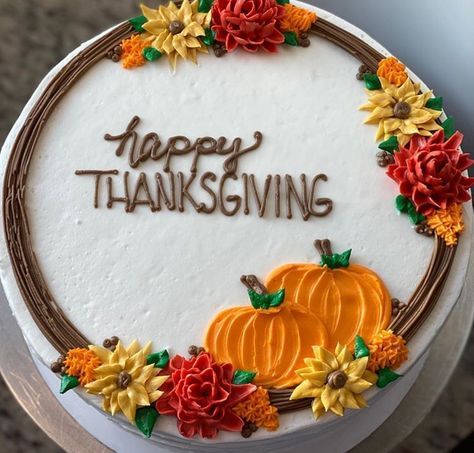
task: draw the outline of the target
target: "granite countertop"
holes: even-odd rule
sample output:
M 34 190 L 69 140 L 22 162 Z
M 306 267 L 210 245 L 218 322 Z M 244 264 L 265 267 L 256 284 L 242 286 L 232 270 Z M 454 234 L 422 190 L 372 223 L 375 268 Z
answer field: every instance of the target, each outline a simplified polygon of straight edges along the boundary
M 121 0 L 83 0 L 79 3 L 65 0 L 0 0 L 0 29 L 2 37 L 0 44 L 0 144 L 4 140 L 13 123 L 36 86 L 49 69 L 80 43 L 125 18 L 137 15 L 139 1 Z M 416 430 L 400 445 L 396 448 L 394 452 L 415 452 L 434 453 L 450 451 L 460 445 L 466 447 L 473 444 L 472 432 L 474 416 L 474 392 L 472 382 L 474 366 L 474 336 L 472 332 L 468 345 L 456 370 L 442 396 L 428 416 Z M 0 379 L 0 452 L 24 452 L 31 449 L 38 453 L 62 451 L 47 438 L 26 415 Z

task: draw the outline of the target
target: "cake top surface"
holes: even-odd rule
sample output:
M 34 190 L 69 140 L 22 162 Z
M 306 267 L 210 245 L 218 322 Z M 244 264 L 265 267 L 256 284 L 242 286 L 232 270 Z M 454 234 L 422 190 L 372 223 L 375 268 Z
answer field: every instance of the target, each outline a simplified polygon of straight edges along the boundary
M 275 331 L 275 340 L 295 336 L 299 326 L 323 320 L 314 344 L 333 350 L 338 342 L 372 328 L 389 327 L 392 297 L 408 302 L 430 264 L 434 239 L 413 233 L 406 215 L 397 215 L 394 205 L 398 187 L 376 163 L 375 128 L 361 124 L 368 115 L 358 108 L 368 101 L 363 82 L 356 79 L 361 62 L 335 44 L 314 35 L 308 48 L 281 45 L 276 53 L 251 53 L 238 49 L 222 58 L 198 53 L 199 65 L 181 60 L 175 47 L 167 54 L 175 71 L 168 69 L 163 57 L 130 71 L 106 59 L 99 59 L 69 86 L 44 123 L 28 165 L 24 196 L 30 243 L 49 294 L 73 327 L 93 345 L 116 334 L 126 346 L 138 337 L 143 346 L 149 339 L 157 349 L 168 348 L 171 354 L 187 355 L 189 345 L 213 344 L 219 351 L 218 330 L 205 332 L 214 317 L 233 307 L 251 307 L 240 275 L 256 274 L 273 296 L 283 287 L 287 293 L 281 314 L 307 290 L 302 277 L 316 273 L 320 258 L 313 246 L 314 239 L 329 238 L 337 252 L 352 249 L 351 268 L 322 250 L 325 271 L 338 261 L 328 274 L 337 282 L 317 287 L 313 292 L 341 312 L 291 313 L 292 319 Z M 43 360 L 52 361 L 58 355 L 55 347 L 41 334 L 20 293 L 10 260 L 2 259 L 2 279 L 13 310 L 30 344 Z M 465 234 L 455 263 L 456 275 L 449 275 L 443 304 L 432 311 L 432 333 L 424 325 L 409 347 L 413 358 L 424 351 L 457 299 L 469 253 L 469 234 Z M 36 91 L 6 143 L 1 157 L 3 177 L 21 127 L 55 76 L 72 61 L 87 59 L 87 49 L 106 40 L 106 34 L 83 45 L 50 73 Z M 385 55 L 385 50 L 352 26 L 320 10 L 317 16 L 359 37 Z M 256 384 L 298 384 L 302 379 L 294 374 L 286 380 L 256 378 Z M 294 428 L 310 423 L 311 412 L 293 417 Z M 248 341 L 257 342 L 272 338 L 271 326 Z M 410 152 L 402 132 L 398 137 L 399 153 Z M 411 211 L 406 197 L 397 201 L 401 211 Z M 144 9 L 149 24 L 163 20 Z M 356 307 L 338 308 L 338 296 Z M 465 230 L 470 231 L 471 213 L 464 215 Z M 416 213 L 408 212 L 418 223 L 426 210 Z M 239 353 L 248 353 L 252 346 L 239 344 Z M 294 263 L 311 267 L 281 269 Z M 380 78 L 366 77 L 367 87 Z M 301 328 L 300 343 L 310 328 Z M 299 272 L 292 283 L 288 272 Z M 377 308 L 366 301 L 381 300 Z M 10 241 L 2 241 L 2 249 L 7 249 Z

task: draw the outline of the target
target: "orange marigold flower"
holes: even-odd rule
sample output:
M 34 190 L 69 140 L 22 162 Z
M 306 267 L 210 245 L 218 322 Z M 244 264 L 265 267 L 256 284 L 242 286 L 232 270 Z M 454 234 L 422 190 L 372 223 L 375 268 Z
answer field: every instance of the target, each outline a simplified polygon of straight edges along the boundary
M 408 357 L 408 349 L 406 346 L 406 342 L 402 337 L 395 334 L 390 330 L 381 330 L 378 334 L 374 336 L 368 346 L 370 353 L 367 369 L 373 372 L 383 368 L 389 367 L 396 370 Z
M 447 209 L 439 209 L 427 217 L 427 224 L 431 229 L 435 231 L 436 235 L 443 238 L 448 246 L 456 245 L 458 240 L 458 235 L 464 230 L 464 225 L 462 211 L 462 205 L 455 203 L 450 205 Z
M 284 13 L 280 21 L 280 27 L 281 31 L 286 32 L 293 32 L 298 35 L 301 33 L 307 32 L 311 26 L 317 19 L 317 15 L 313 12 L 293 5 L 289 3 L 284 5 Z
M 278 430 L 279 424 L 278 412 L 277 408 L 271 405 L 268 393 L 268 391 L 262 387 L 258 387 L 256 391 L 251 394 L 244 400 L 232 408 L 235 413 L 243 419 L 248 422 L 254 423 L 258 427 L 263 427 L 270 431 Z
M 399 87 L 405 82 L 408 77 L 405 65 L 403 64 L 394 57 L 389 57 L 380 61 L 378 66 L 377 75 L 384 78 L 394 85 Z
M 146 41 L 142 40 L 139 35 L 134 35 L 129 38 L 124 40 L 123 40 L 121 44 L 122 50 L 121 58 L 122 66 L 127 69 L 138 67 L 144 65 L 146 61 L 142 53 L 144 48 L 146 47 Z
M 95 353 L 86 348 L 76 348 L 74 349 L 70 349 L 67 354 L 64 362 L 66 369 L 66 373 L 70 376 L 75 376 L 79 379 L 80 385 L 83 386 L 91 382 L 95 379 L 95 375 L 94 370 L 101 365 L 101 361 Z

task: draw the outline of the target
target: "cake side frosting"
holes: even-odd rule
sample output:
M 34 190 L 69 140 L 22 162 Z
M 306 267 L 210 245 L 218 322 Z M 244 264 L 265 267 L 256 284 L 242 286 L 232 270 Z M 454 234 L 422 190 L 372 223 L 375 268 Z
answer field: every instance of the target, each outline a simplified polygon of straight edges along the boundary
M 354 87 L 348 84 L 343 88 L 337 84 L 333 91 L 327 89 L 327 85 L 318 85 L 318 78 L 324 76 L 318 65 L 308 74 L 302 74 L 296 70 L 309 61 L 319 61 L 330 74 L 332 80 L 345 80 L 346 71 L 356 72 L 357 64 L 330 46 L 324 55 L 325 45 L 316 48 L 314 39 L 310 49 L 305 49 L 306 55 L 290 56 L 288 51 L 272 60 L 267 58 L 255 63 L 266 88 L 277 94 L 267 103 L 259 104 L 258 88 L 245 80 L 245 69 L 236 76 L 243 84 L 237 96 L 233 97 L 230 87 L 225 85 L 226 72 L 203 55 L 200 68 L 190 70 L 182 76 L 178 71 L 167 93 L 159 91 L 156 87 L 147 85 L 155 68 L 141 67 L 143 83 L 137 82 L 137 73 L 130 75 L 105 66 L 106 62 L 98 63 L 77 83 L 49 120 L 52 125 L 56 114 L 64 128 L 71 131 L 67 141 L 54 127 L 46 127 L 37 146 L 36 154 L 43 162 L 35 162 L 29 177 L 33 181 L 27 200 L 32 230 L 37 232 L 33 245 L 50 288 L 70 320 L 97 343 L 109 333 L 119 331 L 122 338 L 132 338 L 138 329 L 143 330 L 143 318 L 154 320 L 149 324 L 150 334 L 144 338 L 153 338 L 155 342 L 170 347 L 177 352 L 182 352 L 190 342 L 199 343 L 199 337 L 185 338 L 180 346 L 171 331 L 169 338 L 173 338 L 173 343 L 162 333 L 156 334 L 156 319 L 162 319 L 180 326 L 182 331 L 192 331 L 202 335 L 204 329 L 195 325 L 211 319 L 211 314 L 226 306 L 235 305 L 241 291 L 238 287 L 238 269 L 233 270 L 229 255 L 242 267 L 242 262 L 251 261 L 251 271 L 263 275 L 284 261 L 316 260 L 309 252 L 308 237 L 325 236 L 346 238 L 347 246 L 362 244 L 366 256 L 376 256 L 383 234 L 377 235 L 370 226 L 371 222 L 364 223 L 360 216 L 361 208 L 374 219 L 386 235 L 392 227 L 394 234 L 406 225 L 403 220 L 394 218 L 384 222 L 393 213 L 391 206 L 382 206 L 384 198 L 379 196 L 388 185 L 384 176 L 378 179 L 380 193 L 371 201 L 370 190 L 363 191 L 371 167 L 358 157 L 351 161 L 351 155 L 341 153 L 349 147 L 339 134 L 339 125 L 343 124 L 345 132 L 355 139 L 350 144 L 353 154 L 359 147 L 362 154 L 368 147 L 369 135 L 363 132 L 357 121 L 358 115 L 353 113 L 354 106 L 361 103 L 362 97 L 354 99 Z M 314 176 L 321 174 L 327 175 L 327 193 L 322 194 L 334 203 L 334 212 L 323 218 L 310 219 L 311 224 L 304 219 L 304 212 L 282 220 L 280 225 L 274 225 L 265 215 L 258 217 L 263 205 L 252 204 L 248 218 L 238 212 L 234 217 L 225 216 L 215 219 L 215 230 L 208 232 L 202 212 L 196 212 L 195 206 L 183 205 L 183 212 L 154 212 L 146 206 L 137 206 L 135 212 L 127 212 L 127 203 L 117 200 L 103 213 L 100 209 L 107 209 L 106 186 L 102 178 L 101 197 L 93 198 L 93 177 L 85 186 L 84 173 L 74 176 L 50 155 L 64 151 L 68 162 L 77 170 L 104 168 L 112 169 L 108 175 L 120 189 L 123 175 L 128 167 L 124 155 L 114 156 L 113 152 L 97 156 L 96 150 L 105 148 L 101 138 L 106 131 L 111 135 L 121 132 L 129 122 L 131 106 L 140 113 L 141 127 L 150 125 L 148 130 L 140 130 L 142 136 L 150 130 L 156 130 L 155 122 L 160 125 L 159 131 L 165 138 L 184 133 L 188 136 L 210 135 L 256 137 L 255 124 L 262 123 L 261 143 L 255 151 L 243 157 L 239 163 L 241 169 L 248 166 L 253 173 L 255 187 L 268 179 L 264 166 L 270 171 L 274 182 L 276 175 L 298 175 L 302 170 Z M 371 258 L 368 264 L 383 276 L 392 294 L 406 300 L 420 275 L 413 270 L 426 268 L 429 249 L 421 245 L 420 238 L 415 235 L 412 243 L 408 238 L 397 253 L 395 243 L 384 248 L 391 257 L 402 257 L 402 264 L 395 267 L 406 272 L 395 282 L 390 277 L 391 268 L 383 259 Z M 106 100 L 122 94 L 120 88 L 134 83 L 144 87 L 144 93 L 133 93 L 122 110 L 114 107 L 113 124 L 121 123 L 121 129 L 103 131 L 104 117 L 100 109 L 107 104 Z M 105 300 L 114 299 L 114 309 L 119 318 L 129 310 L 129 301 L 139 293 L 145 301 L 134 305 L 134 312 L 139 314 L 134 320 L 123 318 L 123 326 L 117 325 L 117 317 L 109 317 L 106 306 L 92 302 L 107 294 L 116 292 L 113 283 L 123 290 L 123 280 L 133 285 L 119 298 L 111 296 Z M 97 204 L 97 214 L 111 214 L 108 218 L 99 219 L 97 224 L 88 225 L 84 244 L 77 243 L 77 249 L 72 249 L 64 237 L 64 242 L 58 241 L 59 234 L 73 225 L 72 232 L 80 225 L 86 227 L 93 203 Z M 205 310 L 191 311 L 192 304 L 186 305 L 188 322 L 181 310 L 176 311 L 172 302 L 166 306 L 160 302 L 172 293 L 174 299 L 182 301 L 192 300 L 197 291 L 203 291 L 202 299 L 218 299 L 218 305 L 207 306 Z M 156 268 L 155 253 L 149 242 L 163 227 L 165 213 L 170 216 L 169 225 L 164 225 L 170 248 L 160 253 L 160 268 Z M 138 284 L 145 280 L 150 285 L 145 288 L 134 287 L 133 282 L 125 277 L 131 267 L 124 257 L 131 258 L 130 262 L 149 265 Z M 168 275 L 178 275 L 183 272 L 183 262 L 175 263 L 177 243 L 184 252 L 178 257 L 189 260 L 189 265 L 184 266 L 187 272 L 186 285 L 170 286 Z M 317 137 L 300 127 L 296 127 L 299 118 L 306 118 L 316 116 L 316 122 L 324 127 L 324 138 Z M 87 96 L 91 85 L 106 78 L 100 71 L 113 71 L 112 82 L 98 93 Z M 198 110 L 203 117 L 212 119 L 211 128 L 206 121 L 195 124 L 180 113 L 184 104 L 188 108 L 191 118 Z M 268 76 L 268 70 L 273 64 L 275 73 L 285 80 L 285 89 L 299 93 L 289 99 L 280 89 L 280 81 Z M 198 163 L 216 174 L 221 170 L 222 161 L 211 163 L 211 156 L 203 156 Z M 103 282 L 94 289 L 87 284 L 104 269 L 115 269 L 119 271 L 105 274 L 107 285 Z M 202 262 L 201 257 L 206 255 L 215 243 L 230 245 L 222 251 L 212 253 L 213 265 Z M 87 259 L 91 237 L 105 253 L 98 263 L 97 256 Z M 54 224 L 43 216 L 39 207 L 43 204 L 57 207 Z M 143 248 L 135 248 L 134 254 L 128 256 L 127 247 L 113 250 L 114 245 L 127 244 L 130 233 L 134 244 L 143 243 Z M 228 70 L 236 73 L 250 61 L 246 55 L 235 54 L 235 65 Z M 307 103 L 307 94 L 296 88 L 310 82 L 313 88 L 312 92 L 319 104 Z M 403 258 L 402 250 L 406 247 L 413 251 L 419 261 L 407 263 Z M 165 113 L 157 112 L 155 105 L 148 102 L 156 96 L 168 107 Z M 190 162 L 180 162 L 173 157 L 173 165 L 184 174 L 189 170 Z M 349 170 L 351 177 L 344 176 L 346 186 L 332 183 L 343 170 Z M 317 149 L 318 164 L 311 174 L 307 167 L 308 162 L 314 159 L 313 149 Z M 201 277 L 202 272 L 220 284 L 208 284 L 203 288 Z M 254 113 L 244 120 L 239 112 L 248 111 L 248 102 L 253 103 Z M 144 172 L 154 172 L 153 162 L 144 162 L 139 165 Z M 280 244 L 277 240 L 286 236 L 295 227 L 290 244 Z M 241 230 L 246 234 L 229 242 L 228 233 Z M 76 218 L 71 220 L 63 206 L 74 206 Z M 51 193 L 39 189 L 45 179 L 51 181 Z M 277 211 L 272 196 L 267 206 L 267 214 Z M 114 239 L 110 233 L 110 220 L 115 225 L 120 225 Z M 270 155 L 258 152 L 278 149 L 279 160 Z M 196 93 L 205 93 L 206 97 L 186 92 L 184 87 L 192 85 Z M 161 294 L 152 294 L 152 299 L 146 300 L 151 288 L 161 288 Z M 307 148 L 294 153 L 295 143 L 306 143 Z M 351 212 L 351 206 L 345 203 L 349 192 L 351 201 L 359 208 Z M 357 222 L 364 234 L 344 224 Z M 283 69 L 284 60 L 293 60 L 296 66 Z M 350 107 L 343 119 L 337 106 Z M 184 223 L 192 232 L 192 237 L 186 238 L 186 229 L 179 229 Z M 73 125 L 87 123 L 87 134 Z M 245 133 L 229 128 L 229 123 L 238 124 Z M 74 284 L 65 288 L 60 286 L 66 281 L 70 285 L 75 280 L 77 296 L 74 295 Z M 153 297 L 160 300 L 158 311 L 153 310 Z M 212 91 L 205 90 L 210 77 L 214 80 Z M 80 187 L 78 197 L 71 193 L 70 187 Z M 69 182 L 63 192 L 56 189 L 65 181 Z M 171 262 L 162 265 L 162 257 L 171 256 Z M 85 297 L 88 301 L 85 305 L 78 307 L 77 302 Z M 77 102 L 82 89 L 89 102 L 84 103 L 84 96 Z M 333 146 L 342 156 L 335 160 Z M 87 268 L 91 278 L 80 276 Z M 215 108 L 224 99 L 230 104 Z M 186 131 L 176 131 L 176 125 L 182 128 L 186 124 Z M 180 119 L 177 123 L 168 121 L 168 117 Z M 150 224 L 155 214 L 160 220 Z M 136 232 L 136 222 L 140 223 L 140 233 Z M 394 195 L 389 190 L 386 202 Z M 100 117 L 100 121 L 93 121 L 94 114 Z M 104 317 L 99 321 L 97 314 L 102 312 Z M 216 266 L 220 258 L 225 265 Z M 218 120 L 225 117 L 227 121 L 223 124 Z M 411 277 L 414 284 L 405 284 Z M 196 247 L 195 237 L 201 239 Z M 352 173 L 359 173 L 359 181 Z M 71 96 L 76 89 L 76 100 Z M 64 274 L 66 268 L 73 274 Z M 220 268 L 222 272 L 216 273 L 215 268 Z M 237 183 L 232 189 L 239 190 Z M 265 112 L 265 119 L 259 112 Z

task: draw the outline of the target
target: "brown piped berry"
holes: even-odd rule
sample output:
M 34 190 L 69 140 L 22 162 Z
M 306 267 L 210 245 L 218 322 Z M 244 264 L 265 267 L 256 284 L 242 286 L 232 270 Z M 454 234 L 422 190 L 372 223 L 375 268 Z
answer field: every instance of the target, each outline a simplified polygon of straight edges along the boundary
M 111 58 L 111 59 L 113 62 L 117 62 L 120 61 L 120 55 L 114 53 Z
M 118 45 L 106 52 L 106 57 L 114 62 L 116 62 L 120 61 L 123 50 L 121 46 L 119 45 Z
M 215 55 L 216 57 L 220 57 L 224 56 L 227 52 L 223 44 L 218 42 L 215 42 L 212 47 Z
M 381 167 L 385 167 L 393 163 L 394 163 L 394 158 L 392 154 L 386 151 L 381 150 L 383 151 L 379 151 L 376 155 L 377 160 L 377 164 Z
M 364 64 L 360 66 L 356 75 L 357 80 L 361 81 L 364 80 L 364 76 L 365 74 L 369 74 L 371 72 L 369 68 Z
M 114 47 L 113 52 L 114 53 L 118 55 L 121 55 L 123 51 L 122 47 L 119 45 L 118 45 Z
M 112 343 L 110 339 L 108 338 L 106 338 L 103 342 L 103 347 L 108 349 L 112 347 Z
M 51 371 L 55 373 L 59 373 L 61 370 L 63 366 L 62 363 L 55 361 L 56 362 L 52 362 L 50 366 Z
M 192 345 L 188 347 L 188 354 L 191 356 L 197 356 L 198 354 L 198 347 L 196 345 Z
M 118 344 L 119 340 L 120 339 L 116 336 L 112 336 L 110 339 L 110 341 L 112 344 L 112 345 L 116 346 Z
M 249 438 L 252 434 L 252 433 L 256 431 L 256 428 L 255 430 L 250 426 L 252 425 L 256 427 L 253 423 L 245 422 L 242 428 L 241 433 L 242 437 L 247 438 Z
M 252 433 L 257 431 L 258 430 L 258 426 L 254 423 L 250 422 L 248 422 L 248 425 L 247 423 L 249 429 L 250 429 Z
M 415 231 L 419 234 L 421 234 L 428 237 L 432 237 L 434 235 L 434 231 L 430 228 L 425 220 L 416 225 L 415 227 Z
M 205 349 L 203 347 L 199 347 L 197 350 L 197 355 L 198 355 L 205 352 Z
M 310 40 L 307 38 L 300 38 L 299 41 L 299 46 L 306 48 L 310 46 Z

